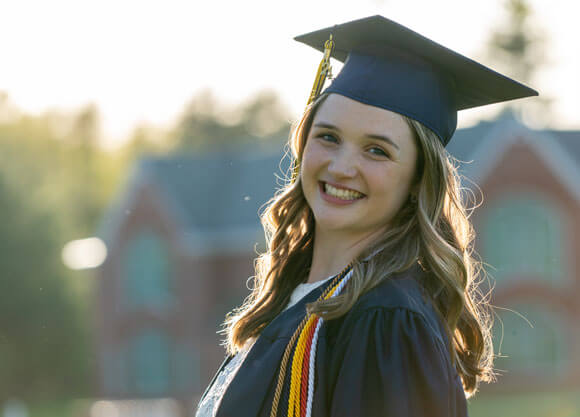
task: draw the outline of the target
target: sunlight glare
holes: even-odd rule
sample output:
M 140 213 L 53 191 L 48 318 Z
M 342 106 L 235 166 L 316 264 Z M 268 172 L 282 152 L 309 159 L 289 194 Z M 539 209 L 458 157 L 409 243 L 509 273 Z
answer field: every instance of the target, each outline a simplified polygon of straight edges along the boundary
M 105 244 L 101 239 L 94 237 L 71 241 L 64 246 L 62 252 L 62 262 L 69 268 L 75 270 L 87 269 L 99 267 L 105 260 L 107 255 L 107 249 Z

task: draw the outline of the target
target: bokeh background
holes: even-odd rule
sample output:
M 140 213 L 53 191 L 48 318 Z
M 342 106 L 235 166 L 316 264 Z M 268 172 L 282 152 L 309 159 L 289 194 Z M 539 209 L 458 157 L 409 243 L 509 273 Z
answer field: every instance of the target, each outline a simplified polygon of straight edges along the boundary
M 482 288 L 495 287 L 490 300 L 495 307 L 494 339 L 498 377 L 469 401 L 470 416 L 580 416 L 580 151 L 580 32 L 577 21 L 580 8 L 575 2 L 559 0 L 420 1 L 368 0 L 361 1 L 225 2 L 159 1 L 21 0 L 0 5 L 0 239 L 0 415 L 7 417 L 70 417 L 193 416 L 195 405 L 224 355 L 218 331 L 225 314 L 244 300 L 255 254 L 265 247 L 257 212 L 282 182 L 290 161 L 282 156 L 290 127 L 303 110 L 321 54 L 291 39 L 298 34 L 379 13 L 447 46 L 539 89 L 541 97 L 461 112 L 458 132 L 447 149 L 458 159 L 472 205 L 477 247 L 489 275 Z

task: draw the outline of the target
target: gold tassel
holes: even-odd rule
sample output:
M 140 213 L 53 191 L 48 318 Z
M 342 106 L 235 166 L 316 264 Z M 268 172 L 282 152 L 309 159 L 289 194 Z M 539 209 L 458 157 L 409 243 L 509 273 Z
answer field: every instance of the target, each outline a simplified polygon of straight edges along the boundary
M 330 63 L 330 57 L 334 47 L 334 43 L 332 33 L 329 38 L 325 43 L 324 48 L 325 48 L 323 57 L 319 65 L 311 92 L 307 102 L 307 106 L 311 104 L 320 94 L 325 82 L 327 78 L 332 78 L 332 69 Z M 299 173 L 299 161 L 294 161 L 292 172 L 291 183 L 294 183 Z
M 315 99 L 319 96 L 324 84 L 327 77 L 332 77 L 331 71 L 330 58 L 334 45 L 332 34 L 331 33 L 329 39 L 325 43 L 325 49 L 323 57 L 318 69 L 312 90 L 310 95 L 308 99 L 307 105 L 311 104 Z

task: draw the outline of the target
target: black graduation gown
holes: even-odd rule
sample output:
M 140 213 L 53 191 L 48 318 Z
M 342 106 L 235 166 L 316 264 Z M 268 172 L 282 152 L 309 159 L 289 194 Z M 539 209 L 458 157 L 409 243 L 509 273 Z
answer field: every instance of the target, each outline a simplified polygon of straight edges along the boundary
M 361 297 L 349 313 L 338 319 L 325 322 L 320 332 L 317 350 L 312 417 L 364 416 L 369 417 L 467 417 L 466 399 L 459 376 L 452 364 L 446 347 L 447 337 L 431 304 L 424 298 L 418 281 L 423 273 L 418 264 L 410 269 L 387 280 Z M 222 398 L 217 417 L 269 417 L 282 355 L 289 340 L 304 316 L 306 303 L 314 301 L 320 296 L 326 283 L 306 295 L 301 301 L 281 314 L 263 330 Z M 226 358 L 221 370 L 231 358 Z M 280 409 L 285 410 L 282 399 Z M 283 417 L 284 411 L 277 415 Z

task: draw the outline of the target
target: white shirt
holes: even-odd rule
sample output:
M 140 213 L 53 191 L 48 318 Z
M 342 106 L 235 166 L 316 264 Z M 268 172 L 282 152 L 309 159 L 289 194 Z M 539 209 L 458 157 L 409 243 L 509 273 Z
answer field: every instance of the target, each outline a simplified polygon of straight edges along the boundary
M 214 417 L 219 407 L 222 398 L 228 387 L 247 356 L 256 340 L 256 338 L 252 338 L 247 340 L 243 348 L 239 351 L 235 355 L 222 370 L 215 380 L 213 384 L 204 399 L 198 406 L 195 417 Z M 291 295 L 290 300 L 284 311 L 294 305 L 315 288 L 332 278 L 332 276 L 323 280 L 312 283 L 302 283 L 297 286 Z

